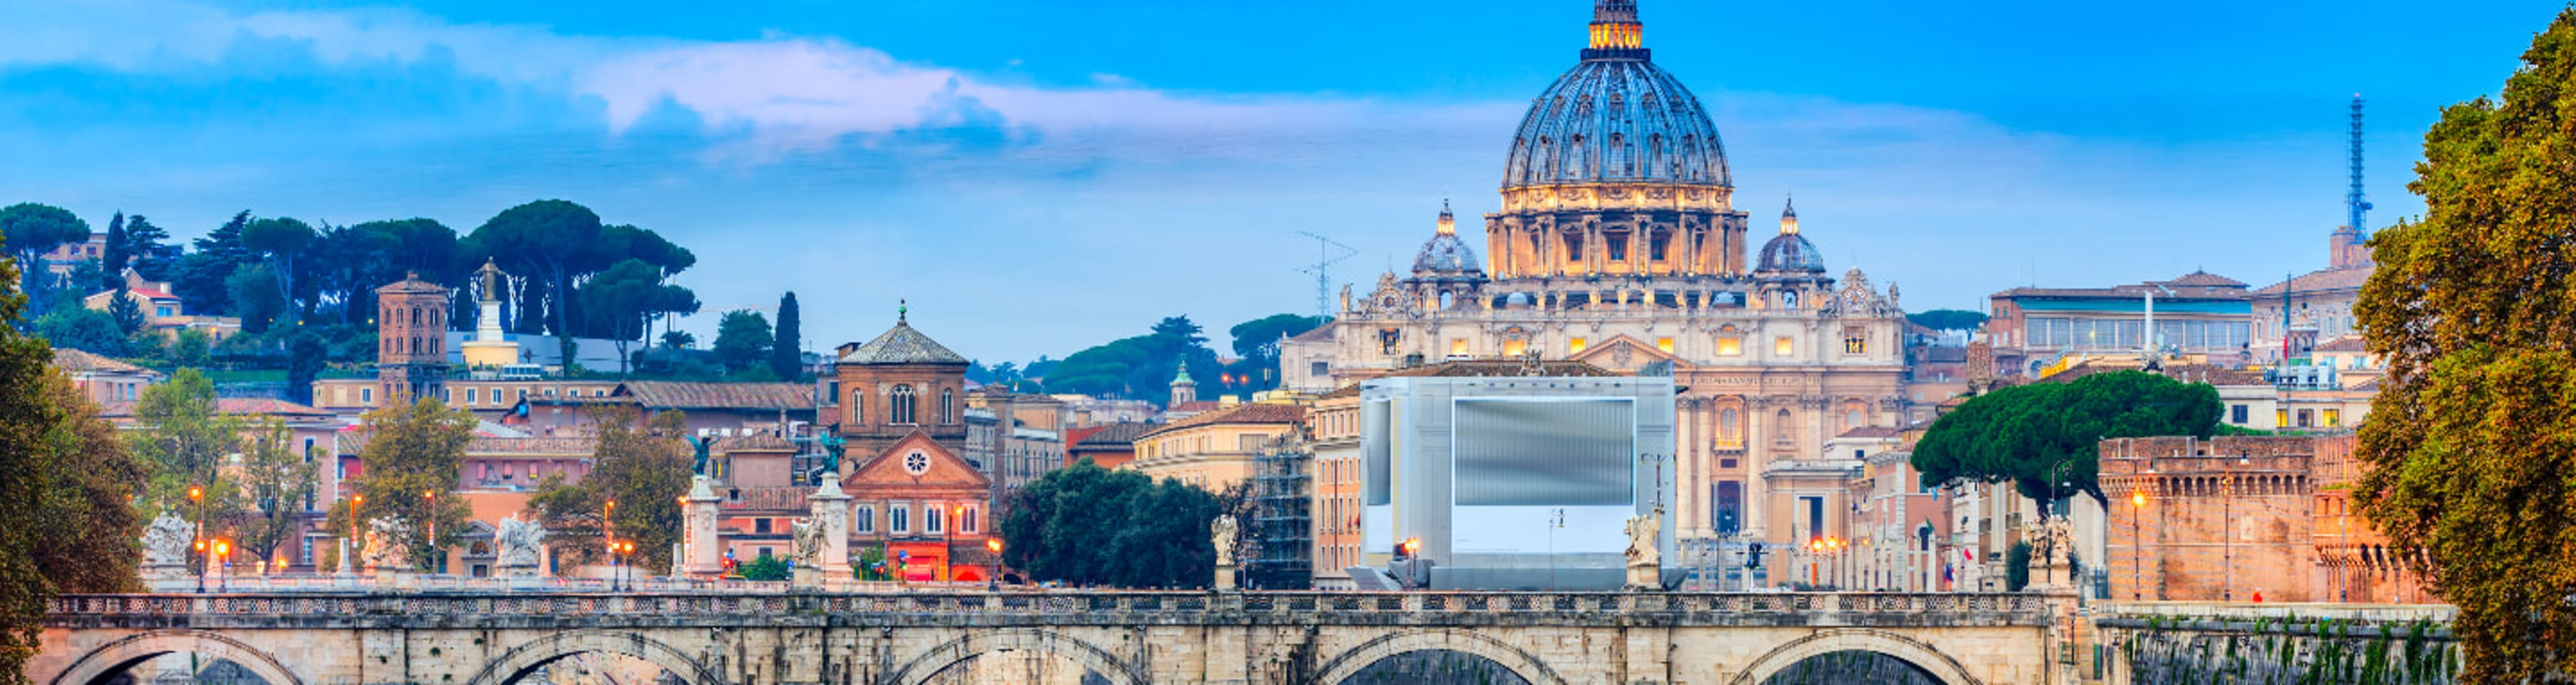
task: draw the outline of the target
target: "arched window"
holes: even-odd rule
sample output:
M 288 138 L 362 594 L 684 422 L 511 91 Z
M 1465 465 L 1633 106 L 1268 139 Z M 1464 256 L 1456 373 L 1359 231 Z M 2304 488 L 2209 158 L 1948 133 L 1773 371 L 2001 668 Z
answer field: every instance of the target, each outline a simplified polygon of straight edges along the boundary
M 941 424 L 952 424 L 956 422 L 956 415 L 954 405 L 954 393 L 953 389 L 942 388 L 941 392 L 939 412 Z M 1003 425 L 1002 430 L 1008 431 L 1011 426 Z
M 915 396 L 912 386 L 905 384 L 893 387 L 890 403 L 889 424 L 915 424 Z
M 1864 414 L 1862 410 L 1858 409 L 1847 409 L 1844 418 L 1844 424 L 1843 429 L 1849 430 L 1864 426 Z
M 1794 442 L 1794 431 L 1792 425 L 1794 420 L 1790 411 L 1783 409 L 1776 413 L 1774 424 L 1774 442 L 1781 444 L 1789 444 Z
M 421 311 L 418 307 L 411 308 L 411 325 L 418 326 L 422 325 Z
M 1718 435 L 1720 439 L 1731 443 L 1741 440 L 1739 412 L 1733 408 L 1722 409 L 1719 415 L 1719 426 Z

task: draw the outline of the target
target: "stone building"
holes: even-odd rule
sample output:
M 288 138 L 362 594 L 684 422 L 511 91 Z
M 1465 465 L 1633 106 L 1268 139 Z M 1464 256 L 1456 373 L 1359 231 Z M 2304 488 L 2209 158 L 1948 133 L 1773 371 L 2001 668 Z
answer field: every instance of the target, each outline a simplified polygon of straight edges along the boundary
M 378 395 L 390 401 L 396 398 L 444 398 L 444 386 L 449 366 L 446 349 L 446 320 L 449 304 L 449 294 L 446 288 L 419 279 L 417 273 L 409 273 L 404 280 L 378 288 L 379 319 Z
M 984 547 L 995 484 L 982 465 L 969 461 L 964 374 L 970 362 L 908 325 L 907 313 L 900 310 L 894 327 L 866 343 L 842 345 L 834 370 L 842 419 L 836 431 L 845 442 L 842 488 L 852 499 L 853 558 L 872 548 L 882 552 L 892 570 L 898 560 L 906 580 L 982 582 L 998 570 L 998 559 Z
M 1323 395 L 1312 407 L 1309 420 L 1313 458 L 1310 464 L 1310 513 L 1312 520 L 1313 586 L 1319 589 L 1356 589 L 1346 569 L 1364 564 L 1361 456 L 1362 421 L 1360 388 L 1355 385 Z
M 66 375 L 76 389 L 97 404 L 138 401 L 143 389 L 164 379 L 161 373 L 77 349 L 54 348 L 52 367 Z
M 2363 235 L 2351 226 L 2340 227 L 2329 236 L 2328 268 L 2298 275 L 2253 292 L 2253 356 L 2258 362 L 2272 364 L 2309 353 L 2316 346 L 2359 335 L 2354 310 L 2361 286 L 2375 273 L 2376 264 Z
M 2313 436 L 2225 436 L 2203 441 L 2185 436 L 2105 440 L 2101 447 L 2101 487 L 2114 500 L 2107 528 L 2107 577 L 2111 598 L 2123 600 L 2248 601 L 2257 595 L 2265 602 L 2431 602 L 2401 561 L 2408 552 L 2393 548 L 2351 510 L 2349 492 L 2363 468 L 2351 458 L 2353 435 Z
M 1161 428 L 1159 424 L 1136 422 L 1122 422 L 1072 429 L 1065 434 L 1072 443 L 1066 446 L 1068 466 L 1087 459 L 1100 468 L 1111 469 L 1119 468 L 1133 461 L 1136 453 L 1136 439 L 1149 431 Z
M 1157 480 L 1170 478 L 1213 492 L 1223 492 L 1242 483 L 1254 473 L 1254 462 L 1266 445 L 1301 429 L 1307 408 L 1289 404 L 1253 403 L 1193 415 L 1142 434 L 1135 440 L 1135 460 L 1125 466 Z
M 1497 211 L 1484 215 L 1483 258 L 1445 210 L 1406 274 L 1386 273 L 1364 291 L 1345 290 L 1333 323 L 1282 343 L 1283 388 L 1319 394 L 1401 369 L 1449 360 L 1544 358 L 1585 362 L 1624 372 L 1665 368 L 1686 393 L 1679 398 L 1674 533 L 1695 539 L 1720 535 L 1713 521 L 1732 516 L 1750 533 L 1786 539 L 1787 529 L 1754 503 L 1768 497 L 1760 476 L 1772 461 L 1817 453 L 1827 440 L 1855 427 L 1903 425 L 1921 411 L 1904 390 L 1904 319 L 1894 285 L 1879 290 L 1856 268 L 1835 279 L 1793 210 L 1783 210 L 1778 235 L 1754 246 L 1717 130 L 1696 95 L 1651 60 L 1634 2 L 1599 2 L 1580 62 L 1540 93 L 1508 143 Z
M 2198 271 L 2169 280 L 2098 288 L 2015 287 L 1990 296 L 1987 330 L 1996 372 L 2002 376 L 2030 378 L 2049 375 L 2063 362 L 2085 355 L 2144 353 L 2152 345 L 2166 353 L 2202 357 L 2216 364 L 2241 366 L 2246 363 L 2251 307 L 2244 282 Z M 2155 330 L 2152 336 L 2147 333 L 2150 319 Z

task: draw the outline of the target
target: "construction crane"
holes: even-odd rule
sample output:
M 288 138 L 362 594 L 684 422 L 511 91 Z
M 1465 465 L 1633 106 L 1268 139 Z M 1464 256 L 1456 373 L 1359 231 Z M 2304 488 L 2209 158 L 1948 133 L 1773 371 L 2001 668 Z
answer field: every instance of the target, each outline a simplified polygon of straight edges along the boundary
M 1331 301 L 1329 267 L 1356 255 L 1358 250 L 1313 232 L 1299 231 L 1300 235 L 1317 240 L 1319 249 L 1317 260 L 1311 265 L 1298 268 L 1297 272 L 1311 274 L 1316 278 L 1318 292 L 1318 318 L 1330 318 L 1334 313 Z

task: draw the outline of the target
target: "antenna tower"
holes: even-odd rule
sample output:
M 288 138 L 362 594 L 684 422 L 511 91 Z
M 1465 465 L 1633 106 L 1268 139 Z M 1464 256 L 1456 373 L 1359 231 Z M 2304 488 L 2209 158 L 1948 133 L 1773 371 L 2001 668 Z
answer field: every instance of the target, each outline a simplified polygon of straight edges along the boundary
M 2368 228 L 2364 218 L 2373 205 L 2364 199 L 2363 182 L 2363 148 L 2364 100 L 2361 95 L 2355 94 L 2350 102 L 2349 146 L 2349 167 L 2350 187 L 2347 198 L 2350 227 L 2367 238 Z
M 1333 264 L 1343 261 L 1357 254 L 1357 250 L 1326 237 L 1312 232 L 1300 231 L 1299 234 L 1318 241 L 1318 259 L 1311 265 L 1298 268 L 1297 272 L 1315 275 L 1318 291 L 1318 317 L 1329 318 L 1334 314 L 1331 306 L 1329 268 Z

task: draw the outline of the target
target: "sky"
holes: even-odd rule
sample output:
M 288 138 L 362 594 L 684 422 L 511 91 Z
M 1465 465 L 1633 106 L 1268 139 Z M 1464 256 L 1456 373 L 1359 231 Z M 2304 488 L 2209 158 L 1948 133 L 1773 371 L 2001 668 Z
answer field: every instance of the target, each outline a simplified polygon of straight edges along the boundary
M 113 212 L 142 213 L 181 238 L 200 236 L 238 211 L 337 224 L 427 216 L 465 233 L 516 203 L 560 197 L 672 238 L 701 258 L 678 282 L 697 291 L 707 311 L 681 324 L 707 340 L 722 310 L 774 308 L 781 292 L 797 292 L 812 350 L 868 339 L 889 326 L 901 301 L 915 326 L 964 355 L 993 362 L 1065 355 L 1184 313 L 1207 327 L 1221 350 L 1231 324 L 1279 312 L 1314 313 L 1316 233 L 1359 251 L 1330 269 L 1333 290 L 1409 265 L 1445 199 L 1467 218 L 1494 211 L 1506 145 L 1529 100 L 1578 59 L 1591 4 L 1582 0 L 1246 3 L 1025 0 L 262 2 L 215 0 L 0 0 L 0 172 L 0 203 L 37 201 L 69 208 L 102 229 Z M 1857 2 L 1753 3 L 1641 0 L 1647 46 L 1713 113 L 1757 241 L 1775 232 L 1779 204 L 1794 191 L 1803 227 L 1836 275 L 1852 267 L 1902 288 L 1908 309 L 1979 308 L 1987 294 L 2017 285 L 2102 286 L 2209 271 L 2259 285 L 2324 266 L 2326 234 L 2344 222 L 2347 100 L 2368 97 L 2367 184 L 2373 229 L 2423 211 L 2406 189 L 2424 131 L 2446 106 L 2496 92 L 2562 1 L 2489 0 L 2440 8 L 2400 2 Z

